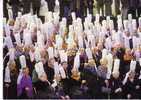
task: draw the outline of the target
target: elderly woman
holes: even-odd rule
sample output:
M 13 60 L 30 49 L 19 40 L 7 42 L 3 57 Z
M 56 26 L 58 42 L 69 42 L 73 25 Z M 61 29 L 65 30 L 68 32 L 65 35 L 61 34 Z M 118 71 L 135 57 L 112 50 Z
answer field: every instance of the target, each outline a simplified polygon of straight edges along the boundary
M 107 77 L 107 63 L 108 63 L 106 58 L 102 58 L 100 61 L 101 64 L 98 68 L 97 73 L 100 78 L 105 80 Z

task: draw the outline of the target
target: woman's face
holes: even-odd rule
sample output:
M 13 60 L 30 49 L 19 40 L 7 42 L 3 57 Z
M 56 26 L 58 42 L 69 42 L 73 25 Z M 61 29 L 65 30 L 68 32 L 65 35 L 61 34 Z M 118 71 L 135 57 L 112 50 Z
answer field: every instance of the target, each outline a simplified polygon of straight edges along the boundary
M 29 75 L 29 67 L 28 69 L 27 67 L 23 69 L 23 73 L 26 75 Z

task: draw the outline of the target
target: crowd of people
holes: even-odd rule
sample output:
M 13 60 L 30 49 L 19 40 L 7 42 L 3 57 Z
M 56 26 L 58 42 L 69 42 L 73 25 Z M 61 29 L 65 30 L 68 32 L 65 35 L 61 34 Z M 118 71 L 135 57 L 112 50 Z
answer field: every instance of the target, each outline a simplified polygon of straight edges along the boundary
M 67 25 L 67 20 L 64 16 L 59 22 L 60 17 L 58 12 L 48 12 L 46 21 L 44 24 L 37 15 L 27 14 L 22 15 L 21 12 L 15 20 L 9 19 L 7 23 L 4 17 L 3 24 L 3 30 L 4 42 L 3 46 L 4 70 L 4 98 L 31 98 L 70 99 L 78 99 L 83 98 L 87 99 L 94 98 L 98 99 L 105 98 L 103 99 L 111 98 L 113 99 L 118 98 L 139 99 L 141 95 L 141 28 L 141 18 L 138 18 L 137 22 L 130 13 L 127 20 L 122 20 L 122 16 L 118 14 L 117 18 L 118 30 L 115 30 L 113 19 L 112 21 L 108 15 L 105 21 L 100 22 L 100 15 L 96 13 L 96 17 L 95 21 L 92 21 L 92 16 L 93 15 L 89 14 L 85 17 L 85 21 L 83 23 L 81 18 L 77 17 L 75 12 L 71 13 L 72 20 L 72 24 Z
M 71 12 L 76 12 L 76 16 L 82 18 L 88 14 L 86 13 L 89 13 L 93 15 L 95 15 L 94 11 L 95 12 L 98 13 L 102 16 L 117 16 L 118 14 L 122 14 L 122 16 L 125 20 L 127 17 L 128 13 L 132 14 L 133 16 L 133 18 L 139 17 L 141 13 L 141 0 L 4 0 L 3 3 L 4 7 L 3 12 L 4 10 L 4 18 L 5 16 L 8 20 L 8 14 L 10 11 L 10 9 L 12 9 L 14 20 L 18 14 L 18 11 L 22 12 L 23 15 L 32 11 L 33 14 L 36 14 L 41 17 L 44 22 L 45 11 L 50 11 L 54 12 L 55 10 L 59 10 L 61 18 L 63 17 L 67 17 L 68 19 L 71 15 Z
M 12 12 L 8 10 L 8 18 L 4 15 L 3 22 L 3 67 L 3 95 L 5 99 L 69 99 L 141 99 L 141 28 L 141 17 L 135 15 L 135 10 L 126 2 L 130 0 L 59 0 L 60 1 L 48 0 L 46 2 L 38 0 L 4 0 L 4 2 L 9 2 L 9 5 L 3 6 L 5 7 L 11 5 L 12 9 Z M 101 19 L 100 12 L 104 14 L 101 9 L 103 9 L 103 4 L 106 5 L 106 2 L 111 2 L 110 4 L 121 1 L 123 11 L 127 11 L 126 19 L 119 8 L 120 2 L 114 7 L 117 8 L 116 12 L 119 12 L 115 16 L 117 20 L 113 21 L 111 18 L 111 13 L 107 12 L 105 19 Z M 93 8 L 92 4 L 96 2 L 97 1 L 97 8 L 100 9 L 93 20 Z M 43 9 L 42 13 L 45 17 L 44 22 L 38 13 L 41 13 L 38 8 Z M 136 5 L 134 9 L 139 10 L 139 6 Z M 67 14 L 72 19 L 68 21 Z M 112 9 L 105 7 L 110 7 L 105 5 L 104 9 Z M 19 7 L 23 7 L 22 11 L 19 11 Z M 82 6 L 83 2 L 85 1 L 86 6 Z M 86 11 L 86 16 L 81 12 Z M 135 0 L 130 4 L 134 4 L 136 0 Z M 30 13 L 32 9 L 34 13 Z M 46 6 L 39 6 L 44 4 Z

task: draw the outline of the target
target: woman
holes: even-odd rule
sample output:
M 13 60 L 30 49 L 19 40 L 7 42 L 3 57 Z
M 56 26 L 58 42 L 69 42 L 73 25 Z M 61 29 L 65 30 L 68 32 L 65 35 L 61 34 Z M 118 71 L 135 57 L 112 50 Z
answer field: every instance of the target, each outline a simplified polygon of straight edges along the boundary
M 29 98 L 33 98 L 32 82 L 31 77 L 29 75 L 29 70 L 26 66 L 26 68 L 23 68 L 18 77 L 17 86 L 17 94 L 18 98 L 23 98 L 21 99 Z
M 9 65 L 5 68 L 9 68 L 9 73 L 10 79 L 9 83 L 6 79 L 5 81 L 5 85 L 4 83 L 5 87 L 3 87 L 7 89 L 4 89 L 4 98 L 9 99 L 7 98 L 12 99 L 16 99 L 17 93 L 16 89 L 17 87 L 17 82 L 18 72 L 16 66 L 15 61 L 9 61 L 8 64 Z M 5 76 L 6 74 L 5 79 L 7 77 L 6 73 L 7 75 L 7 71 L 5 69 Z
M 107 63 L 108 63 L 106 58 L 102 58 L 100 61 L 101 64 L 100 65 L 98 68 L 97 73 L 100 78 L 105 80 L 107 77 Z

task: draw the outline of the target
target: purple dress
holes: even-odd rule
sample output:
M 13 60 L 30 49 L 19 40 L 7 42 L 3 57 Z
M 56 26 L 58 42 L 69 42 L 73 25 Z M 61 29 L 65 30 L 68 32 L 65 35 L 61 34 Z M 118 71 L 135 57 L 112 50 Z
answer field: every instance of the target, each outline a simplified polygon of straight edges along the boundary
M 33 96 L 32 82 L 31 77 L 29 76 L 23 75 L 22 79 L 20 80 L 20 84 L 17 84 L 17 95 L 20 96 L 23 92 L 23 91 L 27 86 L 29 88 L 28 92 L 27 90 L 26 93 L 29 98 L 32 98 Z

